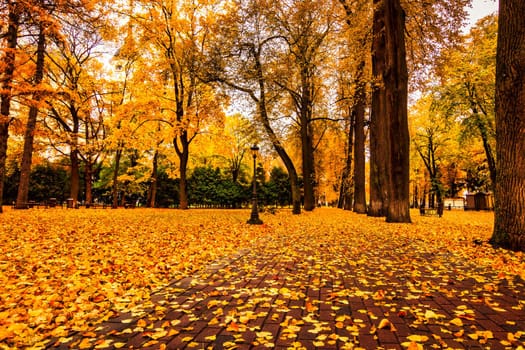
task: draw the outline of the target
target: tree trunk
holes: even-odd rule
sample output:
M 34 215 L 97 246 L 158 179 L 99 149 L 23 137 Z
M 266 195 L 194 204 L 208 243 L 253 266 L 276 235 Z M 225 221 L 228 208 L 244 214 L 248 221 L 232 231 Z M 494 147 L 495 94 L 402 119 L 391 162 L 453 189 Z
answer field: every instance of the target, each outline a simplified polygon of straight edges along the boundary
M 73 200 L 73 205 L 76 207 L 79 198 L 80 182 L 80 171 L 79 152 L 76 148 L 70 151 L 71 172 L 70 185 L 71 185 L 70 192 L 70 196 Z
M 93 162 L 91 158 L 87 157 L 85 161 L 84 171 L 85 191 L 85 197 L 86 205 L 90 205 L 93 204 L 92 188 L 93 186 L 92 182 L 93 176 Z
M 250 96 L 257 104 L 260 120 L 275 150 L 283 162 L 287 170 L 290 182 L 292 201 L 292 213 L 296 215 L 301 214 L 301 196 L 297 171 L 292 160 L 280 142 L 270 123 L 266 103 L 266 86 L 260 56 L 260 51 L 253 49 L 252 53 L 255 65 L 259 90 L 259 95 L 258 99 L 252 92 Z
M 303 178 L 304 200 L 304 209 L 307 211 L 311 211 L 315 209 L 315 179 L 314 156 L 313 143 L 311 125 L 307 120 L 301 121 L 301 132 L 302 154 L 302 168 Z
M 367 212 L 366 203 L 366 192 L 365 181 L 366 183 L 365 166 L 366 163 L 365 158 L 365 110 L 366 100 L 365 87 L 363 83 L 359 81 L 356 91 L 356 103 L 354 107 L 355 113 L 354 140 L 354 204 L 353 209 L 355 213 L 363 214 Z M 364 61 L 359 67 L 364 67 Z
M 115 157 L 115 164 L 113 173 L 112 186 L 112 208 L 114 209 L 118 208 L 118 190 L 119 192 L 118 176 L 120 168 L 120 162 L 123 150 L 119 147 L 116 152 Z
M 387 186 L 387 177 L 389 164 L 387 155 L 390 153 L 389 146 L 388 120 L 386 113 L 386 96 L 383 78 L 386 66 L 385 57 L 386 53 L 385 30 L 385 5 L 383 0 L 374 0 L 373 30 L 372 53 L 372 69 L 374 81 L 374 85 L 372 91 L 372 102 L 370 127 L 370 206 L 367 215 L 377 217 L 382 216 L 386 216 L 386 208 L 388 207 Z
M 295 167 L 291 159 L 284 148 L 279 141 L 271 126 L 266 112 L 266 108 L 264 103 L 264 99 L 262 99 L 263 103 L 259 102 L 260 117 L 263 125 L 273 145 L 275 150 L 283 162 L 287 170 L 290 182 L 292 201 L 292 214 L 301 214 L 301 192 L 300 192 L 298 175 Z
M 345 167 L 344 167 L 341 184 L 340 197 L 339 201 L 341 205 L 340 208 L 347 210 L 351 210 L 353 203 L 353 191 L 351 172 L 352 174 L 352 164 L 354 151 L 353 150 L 354 141 L 355 123 L 355 119 L 356 115 L 353 109 L 349 112 L 350 116 L 349 125 L 348 131 L 347 138 L 347 147 Z
M 386 0 L 385 12 L 386 44 L 386 68 L 384 78 L 386 90 L 386 112 L 389 119 L 389 136 L 390 144 L 389 151 L 388 201 L 387 222 L 393 222 L 410 223 L 409 161 L 410 153 L 409 145 L 410 139 L 408 125 L 407 109 L 408 91 L 408 78 L 404 35 L 405 25 L 405 15 L 399 0 Z
M 187 168 L 189 157 L 189 144 L 186 131 L 182 131 L 182 134 L 178 138 L 180 141 L 180 147 L 175 137 L 174 141 L 174 145 L 177 154 L 179 158 L 180 168 L 179 196 L 179 209 L 188 209 L 189 205 L 187 187 Z
M 156 150 L 154 154 L 152 167 L 152 171 L 148 190 L 147 201 L 146 206 L 150 208 L 155 208 L 156 206 L 156 196 L 158 185 L 158 151 Z
M 9 10 L 8 17 L 8 26 L 4 39 L 6 43 L 5 53 L 3 59 L 4 68 L 0 83 L 0 172 L 0 213 L 3 212 L 2 206 L 3 202 L 4 182 L 5 177 L 7 152 L 9 133 L 9 125 L 11 121 L 10 114 L 10 109 L 12 85 L 15 68 L 15 60 L 16 56 L 15 52 L 17 45 L 19 22 L 18 3 L 10 0 L 8 3 Z
M 40 94 L 38 91 L 34 93 L 33 99 L 34 103 L 30 108 L 24 137 L 24 144 L 21 165 L 21 170 L 17 195 L 16 206 L 17 209 L 23 209 L 27 208 L 28 197 L 30 176 L 32 160 L 34 134 L 36 127 L 38 112 L 38 107 L 37 105 L 41 98 Z M 39 30 L 36 65 L 33 86 L 38 89 L 38 85 L 42 82 L 44 73 L 45 55 L 45 44 L 46 40 L 43 26 L 41 23 Z
M 525 2 L 521 0 L 506 0 L 499 3 L 499 11 L 496 74 L 496 93 L 495 98 L 496 120 L 496 157 L 497 161 L 495 195 L 495 223 L 491 242 L 515 250 L 525 251 L 525 139 L 524 135 L 525 123 L 525 29 L 523 18 L 525 11 Z

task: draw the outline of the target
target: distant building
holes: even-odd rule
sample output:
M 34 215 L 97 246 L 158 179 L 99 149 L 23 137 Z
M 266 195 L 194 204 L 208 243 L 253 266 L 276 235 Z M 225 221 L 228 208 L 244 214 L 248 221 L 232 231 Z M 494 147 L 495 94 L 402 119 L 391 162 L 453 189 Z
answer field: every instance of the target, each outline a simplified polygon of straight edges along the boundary
M 494 210 L 494 200 L 492 194 L 483 192 L 479 192 L 474 194 L 466 194 L 466 201 L 465 210 Z
M 457 209 L 464 210 L 465 208 L 465 198 L 461 197 L 456 197 L 452 198 L 445 198 L 444 201 L 444 209 L 446 210 Z

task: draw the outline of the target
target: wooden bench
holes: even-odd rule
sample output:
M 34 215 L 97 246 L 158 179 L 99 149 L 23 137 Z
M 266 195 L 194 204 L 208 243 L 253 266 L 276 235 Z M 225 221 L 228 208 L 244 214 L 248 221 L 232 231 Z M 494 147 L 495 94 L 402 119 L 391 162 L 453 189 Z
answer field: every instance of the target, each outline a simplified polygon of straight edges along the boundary
M 37 209 L 42 208 L 46 208 L 50 207 L 49 203 L 45 201 L 43 202 L 39 202 L 31 200 L 30 199 L 27 203 L 23 203 L 20 205 L 18 207 L 14 201 L 12 206 L 14 210 L 15 209 L 30 209 L 35 208 Z
M 96 209 L 100 208 L 104 209 L 111 206 L 105 203 L 92 203 L 90 204 L 86 203 L 85 206 L 85 208 L 89 208 Z
M 443 214 L 443 208 L 439 208 L 439 207 L 437 208 L 419 208 L 420 214 L 422 216 L 436 216 L 441 217 Z

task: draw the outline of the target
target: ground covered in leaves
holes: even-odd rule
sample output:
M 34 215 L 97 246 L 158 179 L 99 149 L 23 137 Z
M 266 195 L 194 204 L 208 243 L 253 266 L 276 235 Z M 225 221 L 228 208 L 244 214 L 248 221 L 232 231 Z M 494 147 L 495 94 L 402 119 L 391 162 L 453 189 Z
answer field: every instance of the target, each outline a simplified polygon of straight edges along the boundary
M 504 349 L 523 348 L 525 340 L 525 260 L 522 254 L 493 248 L 486 243 L 491 233 L 493 213 L 449 211 L 442 217 L 421 217 L 413 211 L 413 224 L 387 224 L 382 220 L 333 209 L 323 208 L 294 217 L 286 210 L 261 216 L 265 224 L 261 226 L 246 225 L 249 211 L 118 209 L 36 209 L 24 211 L 6 211 L 0 218 L 0 348 L 93 348 L 242 349 L 262 347 L 285 349 L 457 348 Z

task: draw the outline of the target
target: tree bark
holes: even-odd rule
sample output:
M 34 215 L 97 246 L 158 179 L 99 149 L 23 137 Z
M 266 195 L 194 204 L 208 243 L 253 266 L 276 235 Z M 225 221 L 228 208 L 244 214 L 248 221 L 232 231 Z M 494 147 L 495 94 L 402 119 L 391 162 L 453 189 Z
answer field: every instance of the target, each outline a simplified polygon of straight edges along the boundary
M 389 138 L 390 144 L 389 151 L 388 201 L 387 222 L 393 222 L 410 223 L 409 164 L 410 152 L 409 145 L 410 139 L 408 125 L 407 109 L 408 93 L 408 77 L 404 36 L 405 26 L 405 15 L 399 0 L 386 0 L 385 15 L 386 68 L 384 78 L 386 93 L 386 112 L 389 119 Z
M 34 93 L 33 98 L 34 103 L 30 108 L 24 136 L 24 144 L 21 164 L 19 184 L 18 188 L 16 204 L 16 209 L 27 209 L 29 186 L 31 167 L 32 161 L 34 134 L 36 128 L 37 118 L 39 110 L 37 105 L 41 98 L 41 95 L 38 91 Z M 45 55 L 46 37 L 45 37 L 43 25 L 41 23 L 39 30 L 37 50 L 36 68 L 33 83 L 33 87 L 38 88 L 38 85 L 42 82 L 44 73 Z
M 158 185 L 158 152 L 159 151 L 155 150 L 152 166 L 152 170 L 149 187 L 148 190 L 147 201 L 146 206 L 150 208 L 155 208 L 156 206 L 156 196 Z
M 497 161 L 495 195 L 495 221 L 493 234 L 491 238 L 491 243 L 515 250 L 525 251 L 525 106 L 525 23 L 523 19 L 525 12 L 525 2 L 521 0 L 507 0 L 499 2 L 498 38 L 497 42 L 495 107 L 496 113 L 496 157 Z
M 352 164 L 354 152 L 353 150 L 354 140 L 355 120 L 355 116 L 354 109 L 352 109 L 349 114 L 349 123 L 347 137 L 347 145 L 345 166 L 343 171 L 340 190 L 339 207 L 345 210 L 351 210 L 353 203 L 353 196 L 352 175 L 351 177 L 352 169 Z
M 311 211 L 315 209 L 315 177 L 314 158 L 313 137 L 311 128 L 312 128 L 309 118 L 301 118 L 301 133 L 302 155 L 302 168 L 303 178 L 304 200 L 304 211 Z
M 86 205 L 90 205 L 93 204 L 93 200 L 92 189 L 93 185 L 92 181 L 93 177 L 93 163 L 90 157 L 84 160 L 84 171 L 85 193 L 85 197 Z
M 119 189 L 118 176 L 120 168 L 120 164 L 121 156 L 123 151 L 121 147 L 120 147 L 116 150 L 115 157 L 115 164 L 113 172 L 112 187 L 112 208 L 114 209 L 118 208 L 118 197 Z
M 73 205 L 76 207 L 79 198 L 80 182 L 80 170 L 79 151 L 76 149 L 77 145 L 75 144 L 75 148 L 71 150 L 70 155 L 71 168 L 70 181 L 70 196 L 73 200 Z
M 370 127 L 370 206 L 367 215 L 377 217 L 382 216 L 386 216 L 386 210 L 388 206 L 387 185 L 387 178 L 389 162 L 387 156 L 390 152 L 389 148 L 390 142 L 390 136 L 388 132 L 389 125 L 386 113 L 386 95 L 383 77 L 386 67 L 385 14 L 385 5 L 383 0 L 374 0 L 372 55 L 372 70 L 374 81 L 372 92 L 372 102 Z
M 174 144 L 177 154 L 179 158 L 180 171 L 179 194 L 179 209 L 188 209 L 189 203 L 188 199 L 187 184 L 187 168 L 189 157 L 189 148 L 190 142 L 188 142 L 187 133 L 184 129 L 179 137 L 180 145 L 178 144 L 177 139 L 174 139 Z
M 292 213 L 297 215 L 301 213 L 301 196 L 297 171 L 291 158 L 285 150 L 271 126 L 268 114 L 266 102 L 266 85 L 260 55 L 261 46 L 257 51 L 254 46 L 251 52 L 254 59 L 257 81 L 259 88 L 259 98 L 252 91 L 248 92 L 251 97 L 257 104 L 260 120 L 275 150 L 283 162 L 287 170 L 290 182 L 292 201 Z
M 15 60 L 16 56 L 15 52 L 17 45 L 19 22 L 20 18 L 18 6 L 16 1 L 8 1 L 8 6 L 9 10 L 8 17 L 8 24 L 7 31 L 5 35 L 6 47 L 3 59 L 5 67 L 0 82 L 0 171 L 0 213 L 3 212 L 2 206 L 3 202 L 4 182 L 5 177 L 7 152 L 9 133 L 9 126 L 12 119 L 10 117 L 10 111 L 12 84 L 15 70 Z
M 364 82 L 360 81 L 356 81 L 357 85 L 355 97 L 356 101 L 354 108 L 355 114 L 354 139 L 354 202 L 353 209 L 355 213 L 364 214 L 367 212 L 366 203 L 366 189 L 365 184 L 366 180 L 365 167 L 366 162 L 365 159 L 365 116 L 366 96 Z M 364 67 L 364 61 L 359 66 L 361 71 Z

